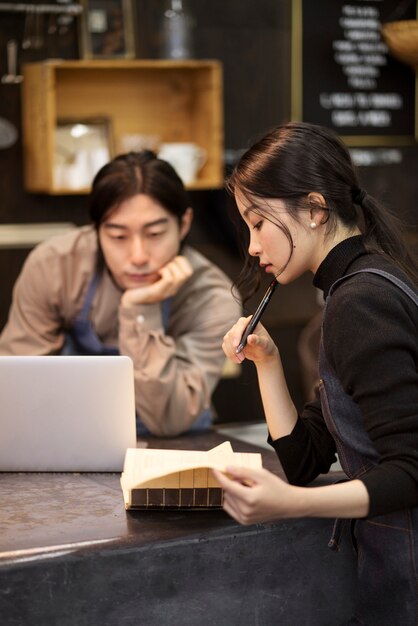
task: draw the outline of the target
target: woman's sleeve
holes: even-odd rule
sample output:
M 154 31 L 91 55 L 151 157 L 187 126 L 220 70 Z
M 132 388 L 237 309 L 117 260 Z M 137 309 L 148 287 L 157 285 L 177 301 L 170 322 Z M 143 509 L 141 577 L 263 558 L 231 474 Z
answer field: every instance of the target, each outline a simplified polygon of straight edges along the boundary
M 269 436 L 269 442 L 275 449 L 287 478 L 291 484 L 300 485 L 306 485 L 322 473 L 327 473 L 330 467 L 336 460 L 336 450 L 334 441 L 329 432 L 323 419 L 320 401 L 317 390 L 315 400 L 306 405 L 293 430 L 290 434 L 273 441 Z

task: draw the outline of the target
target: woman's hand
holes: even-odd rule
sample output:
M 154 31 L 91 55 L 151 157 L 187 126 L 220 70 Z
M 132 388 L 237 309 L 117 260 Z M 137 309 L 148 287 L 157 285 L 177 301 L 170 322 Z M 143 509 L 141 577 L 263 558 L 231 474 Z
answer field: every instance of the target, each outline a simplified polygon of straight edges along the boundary
M 360 479 L 314 487 L 300 487 L 289 484 L 265 469 L 251 469 L 232 466 L 226 468 L 226 473 L 212 470 L 216 479 L 224 490 L 224 510 L 240 523 L 245 525 L 282 519 L 308 517 L 333 518 L 363 518 L 369 516 L 370 498 L 365 484 Z
M 129 307 L 138 304 L 148 304 L 160 302 L 175 295 L 181 287 L 193 274 L 193 269 L 188 259 L 183 256 L 179 255 L 159 269 L 160 279 L 153 283 L 149 284 L 133 289 L 126 290 L 122 296 L 121 303 L 123 307 Z
M 251 469 L 231 466 L 227 468 L 225 473 L 212 469 L 215 477 L 224 490 L 224 496 L 223 507 L 225 511 L 240 523 L 246 525 L 271 521 L 284 518 L 302 517 L 303 494 L 306 489 L 290 485 L 270 472 L 264 469 Z
M 240 364 L 246 358 L 253 361 L 257 364 L 272 358 L 277 359 L 278 353 L 277 348 L 272 339 L 260 322 L 256 327 L 254 333 L 248 336 L 246 346 L 237 355 L 236 351 L 246 327 L 251 319 L 251 316 L 240 318 L 224 337 L 222 347 L 225 354 L 229 359 Z

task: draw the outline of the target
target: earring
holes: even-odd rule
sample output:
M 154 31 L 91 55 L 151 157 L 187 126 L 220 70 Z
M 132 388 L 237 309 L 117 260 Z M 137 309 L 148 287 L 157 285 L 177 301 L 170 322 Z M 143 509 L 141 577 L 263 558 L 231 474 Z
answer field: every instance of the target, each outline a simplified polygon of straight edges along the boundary
M 318 226 L 317 225 L 313 220 L 310 224 L 310 228 L 313 229 L 314 229 Z

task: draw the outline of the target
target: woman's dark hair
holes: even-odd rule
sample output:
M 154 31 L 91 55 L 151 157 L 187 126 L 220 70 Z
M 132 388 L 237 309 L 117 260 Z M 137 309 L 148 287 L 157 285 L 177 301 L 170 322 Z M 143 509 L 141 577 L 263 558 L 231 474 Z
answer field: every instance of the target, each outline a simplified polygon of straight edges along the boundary
M 387 257 L 410 276 L 413 281 L 417 281 L 417 263 L 409 253 L 403 238 L 401 221 L 360 188 L 358 176 L 347 148 L 334 132 L 324 127 L 302 122 L 290 122 L 272 129 L 244 153 L 227 181 L 227 190 L 234 196 L 237 192 L 243 200 L 258 198 L 265 200 L 272 199 L 283 199 L 287 210 L 295 220 L 300 221 L 300 210 L 311 210 L 314 206 L 307 196 L 312 192 L 319 192 L 325 200 L 327 211 L 327 234 L 332 233 L 336 229 L 338 219 L 347 226 L 360 229 L 367 250 L 381 254 Z M 258 260 L 249 258 L 247 253 L 245 265 L 237 282 L 237 287 L 246 283 L 254 291 L 259 285 L 259 272 L 254 273 Z M 290 232 L 274 212 L 257 206 L 256 211 L 277 225 L 288 237 L 290 249 L 288 262 L 293 254 L 293 244 Z
M 179 224 L 190 203 L 183 182 L 169 163 L 158 158 L 154 152 L 147 150 L 139 152 L 132 152 L 118 156 L 101 168 L 94 178 L 90 195 L 90 218 L 97 230 L 106 217 L 123 202 L 138 194 L 146 194 L 160 204 L 168 211 L 178 218 Z

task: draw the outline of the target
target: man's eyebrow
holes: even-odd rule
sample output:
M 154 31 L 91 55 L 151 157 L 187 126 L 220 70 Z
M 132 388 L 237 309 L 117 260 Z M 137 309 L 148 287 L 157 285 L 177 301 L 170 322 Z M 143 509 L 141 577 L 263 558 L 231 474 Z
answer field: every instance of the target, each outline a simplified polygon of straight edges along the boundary
M 120 229 L 127 230 L 127 226 L 115 223 L 108 223 L 108 222 L 103 224 L 103 227 L 107 229 Z
M 144 228 L 147 228 L 165 224 L 169 221 L 167 217 L 164 217 L 144 224 Z
M 164 217 L 144 224 L 142 228 L 148 228 L 157 226 L 162 224 L 166 224 L 168 222 L 168 218 Z M 130 228 L 129 227 L 123 224 L 119 224 L 116 222 L 106 222 L 103 226 L 108 229 L 118 229 L 127 230 Z

